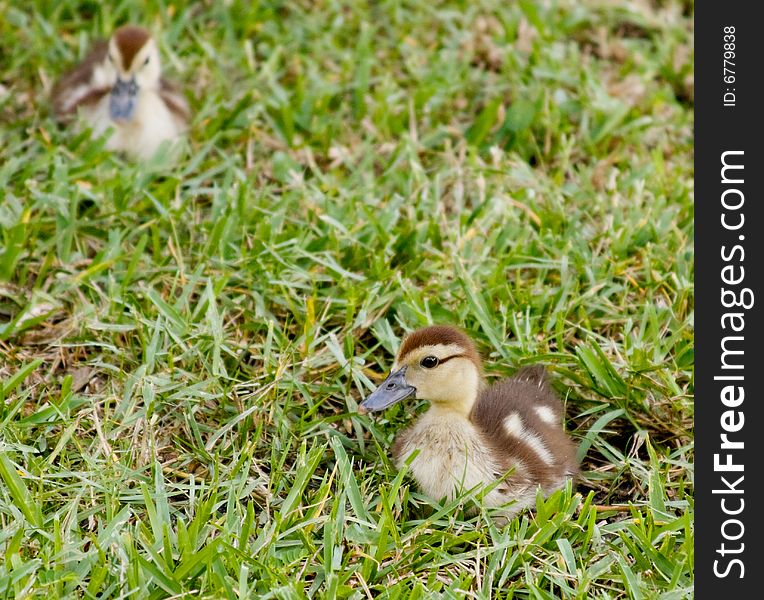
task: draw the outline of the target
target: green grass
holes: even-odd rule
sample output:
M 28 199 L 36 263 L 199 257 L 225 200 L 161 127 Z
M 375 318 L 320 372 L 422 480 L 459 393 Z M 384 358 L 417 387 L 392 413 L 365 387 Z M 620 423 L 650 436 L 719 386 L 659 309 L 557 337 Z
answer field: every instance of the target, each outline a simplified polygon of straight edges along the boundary
M 0 572 L 0 597 L 401 598 L 687 598 L 693 590 L 693 173 L 692 2 L 431 2 L 424 0 L 284 2 L 116 2 L 0 0 Z M 425 405 L 394 407 L 375 420 L 356 415 L 357 403 L 382 379 L 404 332 L 435 321 L 460 324 L 476 338 L 491 378 L 509 374 L 522 364 L 545 363 L 567 405 L 567 427 L 582 449 L 582 480 L 498 529 L 485 508 L 470 517 L 461 509 L 467 497 L 446 507 L 424 498 L 388 458 L 392 436 Z M 101 35 L 128 20 L 157 28 L 167 74 L 182 83 L 195 111 L 188 152 L 172 167 L 135 165 L 52 122 L 44 90 Z

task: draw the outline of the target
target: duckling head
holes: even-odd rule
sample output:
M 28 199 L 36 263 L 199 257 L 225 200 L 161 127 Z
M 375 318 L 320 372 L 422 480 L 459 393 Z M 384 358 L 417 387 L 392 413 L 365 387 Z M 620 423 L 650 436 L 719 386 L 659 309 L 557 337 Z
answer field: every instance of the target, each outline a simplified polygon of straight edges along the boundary
M 475 403 L 482 380 L 482 368 L 479 355 L 472 341 L 462 332 L 454 327 L 439 325 L 419 329 L 405 338 L 389 376 L 378 388 L 359 405 L 359 413 L 380 411 L 406 398 L 413 397 L 430 401 L 434 409 L 455 412 L 467 417 Z
M 140 27 L 127 25 L 116 30 L 109 41 L 107 54 L 103 67 L 103 76 L 111 86 L 109 109 L 111 118 L 116 121 L 128 121 L 132 119 L 135 111 L 140 90 L 157 90 L 160 86 L 161 71 L 158 47 L 148 31 Z

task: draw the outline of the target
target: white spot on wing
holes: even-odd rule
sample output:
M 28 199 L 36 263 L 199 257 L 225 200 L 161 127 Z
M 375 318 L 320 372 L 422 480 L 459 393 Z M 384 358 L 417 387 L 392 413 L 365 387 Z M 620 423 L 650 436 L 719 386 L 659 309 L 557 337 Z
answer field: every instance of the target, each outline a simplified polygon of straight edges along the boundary
M 555 414 L 553 410 L 546 406 L 536 406 L 535 410 L 539 418 L 546 423 L 551 424 L 555 424 L 557 419 Z
M 520 415 L 516 412 L 512 412 L 509 416 L 505 418 L 504 425 L 505 430 L 509 435 L 517 437 L 521 437 L 524 431 L 522 421 Z
M 541 438 L 536 434 L 528 430 L 523 424 L 521 417 L 517 412 L 512 412 L 504 421 L 504 427 L 506 432 L 510 435 L 525 443 L 534 450 L 542 461 L 549 465 L 553 464 L 553 457 Z

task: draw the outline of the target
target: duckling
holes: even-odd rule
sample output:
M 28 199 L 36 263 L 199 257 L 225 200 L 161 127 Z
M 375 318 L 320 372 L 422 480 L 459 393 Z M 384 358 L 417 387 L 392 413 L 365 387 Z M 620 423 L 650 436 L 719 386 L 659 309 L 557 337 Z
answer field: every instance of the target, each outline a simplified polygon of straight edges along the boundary
M 91 128 L 94 138 L 100 136 L 111 127 L 115 130 L 106 143 L 106 149 L 124 152 L 133 157 L 141 159 L 151 158 L 161 143 L 167 140 L 173 143 L 186 129 L 190 111 L 186 99 L 172 84 L 162 77 L 158 47 L 147 30 L 133 25 L 126 25 L 116 30 L 108 41 L 98 39 L 82 63 L 60 79 L 52 90 L 51 98 L 56 119 L 64 122 L 79 114 Z
M 397 435 L 391 451 L 399 469 L 417 448 L 420 453 L 411 461 L 410 469 L 421 490 L 434 499 L 451 499 L 478 485 L 503 480 L 484 496 L 485 506 L 501 508 L 497 518 L 507 520 L 535 503 L 537 488 L 541 488 L 546 495 L 564 486 L 566 481 L 577 474 L 576 446 L 562 429 L 563 409 L 561 401 L 549 384 L 543 366 L 521 368 L 514 376 L 488 386 L 484 383 L 481 359 L 472 340 L 461 331 L 451 326 L 437 325 L 416 330 L 404 339 L 389 377 L 359 405 L 359 413 L 378 412 L 409 397 L 428 400 L 431 406 L 414 424 Z

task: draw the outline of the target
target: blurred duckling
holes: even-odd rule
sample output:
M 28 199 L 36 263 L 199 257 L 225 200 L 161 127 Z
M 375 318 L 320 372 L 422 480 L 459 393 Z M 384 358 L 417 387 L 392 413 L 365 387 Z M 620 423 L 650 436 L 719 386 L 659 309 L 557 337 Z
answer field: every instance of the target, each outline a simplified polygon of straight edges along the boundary
M 546 495 L 564 486 L 566 481 L 577 474 L 576 446 L 563 430 L 563 404 L 548 382 L 544 367 L 524 367 L 513 376 L 488 386 L 484 383 L 481 360 L 473 342 L 461 330 L 441 325 L 419 329 L 405 338 L 389 376 L 359 407 L 359 413 L 380 411 L 409 397 L 428 400 L 431 406 L 413 425 L 398 434 L 391 450 L 396 464 L 400 469 L 415 450 L 420 450 L 409 467 L 421 490 L 434 499 L 451 499 L 478 485 L 502 481 L 484 496 L 484 504 L 490 507 L 503 507 L 498 515 L 510 519 L 524 508 L 534 505 L 539 486 Z
M 104 40 L 97 41 L 82 63 L 60 79 L 54 87 L 51 96 L 55 116 L 62 121 L 67 121 L 79 114 L 92 129 L 93 137 L 99 137 L 111 127 L 115 130 L 105 145 L 108 150 L 123 151 L 134 158 L 150 159 L 163 141 L 175 142 L 186 129 L 189 117 L 189 108 L 186 99 L 174 86 L 162 77 L 158 47 L 147 30 L 133 25 L 126 25 L 116 30 L 108 42 Z

